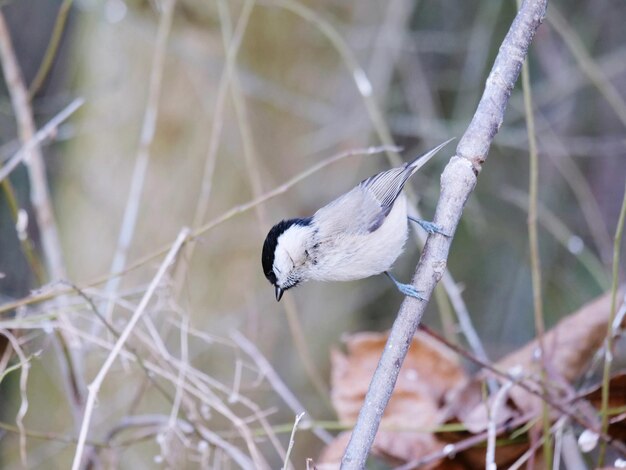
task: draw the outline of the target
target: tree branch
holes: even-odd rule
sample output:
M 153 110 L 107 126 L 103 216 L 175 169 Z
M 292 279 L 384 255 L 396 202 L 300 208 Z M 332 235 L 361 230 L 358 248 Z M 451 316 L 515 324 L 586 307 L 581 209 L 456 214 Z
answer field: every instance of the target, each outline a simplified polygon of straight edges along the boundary
M 502 123 L 506 107 L 534 34 L 545 16 L 547 0 L 525 0 L 501 46 L 485 86 L 484 92 L 472 121 L 461 139 L 456 151 L 441 176 L 441 193 L 434 220 L 447 233 L 453 234 L 461 217 L 464 206 L 475 185 L 477 177 L 487 156 L 491 144 Z M 402 304 L 366 396 L 356 424 L 342 461 L 341 469 L 360 469 L 364 467 L 386 406 L 391 396 L 403 361 L 428 303 L 407 297 Z M 430 298 L 435 286 L 444 274 L 452 239 L 438 233 L 428 237 L 414 275 L 413 284 L 426 299 Z

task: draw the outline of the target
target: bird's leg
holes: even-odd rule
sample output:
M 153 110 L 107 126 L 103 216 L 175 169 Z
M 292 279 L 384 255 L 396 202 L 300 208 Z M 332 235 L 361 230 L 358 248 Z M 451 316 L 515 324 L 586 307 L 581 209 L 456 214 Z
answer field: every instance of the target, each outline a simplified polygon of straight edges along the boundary
M 427 221 L 415 218 L 409 215 L 408 219 L 416 223 L 422 227 L 427 233 L 432 234 L 436 233 L 449 237 L 451 236 L 448 233 L 444 232 L 442 228 L 432 222 Z
M 408 284 L 401 283 L 397 280 L 395 278 L 390 272 L 386 271 L 384 273 L 395 285 L 400 292 L 406 296 L 412 297 L 422 301 L 427 300 L 421 296 L 419 291 L 415 289 L 412 285 Z

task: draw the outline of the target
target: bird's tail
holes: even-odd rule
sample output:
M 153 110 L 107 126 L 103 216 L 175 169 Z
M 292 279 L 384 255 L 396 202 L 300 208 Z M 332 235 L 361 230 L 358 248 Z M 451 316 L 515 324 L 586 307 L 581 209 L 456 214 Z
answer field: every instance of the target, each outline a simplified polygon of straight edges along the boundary
M 419 156 L 411 162 L 406 165 L 406 169 L 411 168 L 411 174 L 413 174 L 417 171 L 429 161 L 435 154 L 454 139 L 455 138 L 451 138 L 429 151 L 423 155 Z

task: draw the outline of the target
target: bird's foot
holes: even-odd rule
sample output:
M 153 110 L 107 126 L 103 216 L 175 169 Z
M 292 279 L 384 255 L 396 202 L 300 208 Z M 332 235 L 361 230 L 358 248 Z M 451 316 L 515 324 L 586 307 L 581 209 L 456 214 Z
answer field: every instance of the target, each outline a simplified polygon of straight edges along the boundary
M 443 229 L 438 225 L 428 221 L 423 220 L 408 216 L 409 220 L 413 221 L 422 227 L 427 233 L 431 234 L 435 234 L 435 233 L 443 235 L 449 238 L 451 235 L 443 231 Z
M 385 273 L 390 280 L 394 283 L 396 287 L 400 292 L 406 296 L 412 297 L 417 299 L 421 301 L 427 300 L 419 294 L 421 293 L 416 288 L 409 284 L 405 284 L 398 281 L 395 278 L 391 273 L 385 271 Z

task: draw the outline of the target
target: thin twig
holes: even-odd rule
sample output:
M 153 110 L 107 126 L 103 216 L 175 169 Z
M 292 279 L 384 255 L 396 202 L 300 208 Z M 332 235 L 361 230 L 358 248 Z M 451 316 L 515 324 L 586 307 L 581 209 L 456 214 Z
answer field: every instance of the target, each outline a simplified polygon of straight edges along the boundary
M 488 431 L 483 432 L 469 437 L 468 438 L 453 444 L 447 444 L 440 450 L 424 457 L 418 460 L 411 461 L 403 465 L 397 467 L 393 470 L 410 470 L 424 466 L 430 463 L 435 462 L 448 457 L 452 457 L 485 441 L 488 437 Z M 497 429 L 497 433 L 503 432 L 507 430 L 514 429 L 524 424 L 533 418 L 534 413 L 528 413 L 501 425 Z
M 0 181 L 3 181 L 32 151 L 42 143 L 56 134 L 59 126 L 80 108 L 86 101 L 82 98 L 76 98 L 67 106 L 45 124 L 40 130 L 36 132 L 32 138 L 22 144 L 22 146 L 0 169 Z
M 3 190 L 16 230 L 18 239 L 24 255 L 38 285 L 43 285 L 46 281 L 46 275 L 44 266 L 35 248 L 33 240 L 29 236 L 27 228 L 28 226 L 28 216 L 26 210 L 20 208 L 18 199 L 17 199 L 13 185 L 9 179 L 0 181 Z
M 268 361 L 257 347 L 241 333 L 234 329 L 230 334 L 231 339 L 253 360 L 259 369 L 259 371 L 268 381 L 274 390 L 294 413 L 298 414 L 307 411 L 304 407 L 293 393 L 287 387 Z M 333 437 L 321 427 L 312 426 L 312 432 L 326 444 L 330 443 Z
M 24 425 L 24 418 L 28 410 L 29 405 L 28 400 L 27 389 L 28 377 L 31 364 L 29 358 L 26 357 L 16 337 L 10 331 L 0 329 L 0 334 L 6 337 L 9 341 L 11 346 L 18 356 L 20 360 L 20 386 L 19 384 L 21 403 L 16 418 L 16 425 L 19 431 L 19 450 L 21 462 L 24 468 L 28 468 L 26 448 L 26 433 Z
M 490 413 L 487 433 L 488 435 L 487 439 L 486 462 L 486 470 L 496 470 L 497 466 L 495 462 L 496 441 L 497 433 L 497 417 L 500 412 L 505 401 L 508 397 L 508 393 L 510 389 L 515 383 L 509 380 L 496 394 Z
M 35 96 L 47 77 L 56 56 L 66 24 L 67 19 L 73 0 L 64 0 L 59 8 L 52 33 L 44 56 L 36 75 L 29 88 L 29 95 L 31 99 Z
M 580 70 L 587 76 L 589 80 L 598 90 L 605 99 L 608 105 L 612 108 L 624 127 L 626 127 L 626 102 L 616 87 L 608 80 L 603 71 L 589 54 L 580 39 L 569 25 L 557 7 L 552 5 L 548 16 L 548 20 L 550 24 L 562 39 L 565 45 L 569 48 L 577 63 Z
M 289 444 L 283 465 L 281 470 L 285 470 L 291 466 L 289 462 L 289 458 L 292 450 L 295 443 L 295 434 L 297 430 L 298 424 L 305 414 L 304 412 L 303 412 L 296 416 L 292 431 L 290 437 Z
M 123 348 L 134 327 L 141 317 L 146 309 L 148 304 L 167 270 L 174 261 L 181 247 L 189 234 L 189 229 L 185 228 L 180 231 L 178 236 L 145 293 L 140 303 L 125 328 L 120 335 L 109 355 L 99 371 L 97 375 L 88 388 L 89 392 L 85 409 L 77 446 L 72 467 L 72 470 L 79 470 L 86 440 L 93 411 L 99 390 L 106 375 Z
M 203 426 L 199 426 L 202 437 L 208 442 L 217 447 L 223 449 L 242 469 L 249 469 L 256 468 L 254 464 L 243 452 L 233 445 L 216 434 L 212 432 L 207 428 Z
M 477 110 L 468 128 L 457 147 L 457 156 L 452 158 L 444 170 L 441 179 L 441 193 L 434 220 L 447 233 L 454 234 L 462 213 L 463 207 L 476 183 L 476 176 L 486 158 L 492 141 L 502 122 L 508 100 L 535 32 L 543 20 L 548 0 L 526 0 L 517 15 L 498 53 Z M 360 469 L 364 467 L 384 411 L 392 393 L 402 364 L 427 304 L 414 298 L 406 298 L 391 331 L 382 356 L 367 393 L 355 427 L 342 460 L 342 469 Z M 427 300 L 445 270 L 451 239 L 438 233 L 428 237 L 414 276 L 413 283 Z
M 65 278 L 65 268 L 56 223 L 52 209 L 43 156 L 36 138 L 36 129 L 26 87 L 15 54 L 3 13 L 0 10 L 0 58 L 17 123 L 19 137 L 25 153 L 24 158 L 27 166 L 30 185 L 30 195 L 41 236 L 43 248 L 49 275 L 52 279 L 60 279 Z M 28 145 L 32 140 L 33 144 Z
M 424 325 L 420 325 L 421 329 L 430 336 L 445 345 L 458 354 L 473 362 L 482 368 L 507 381 L 514 381 L 516 386 L 518 386 L 527 392 L 538 397 L 546 402 L 556 411 L 563 416 L 568 417 L 582 427 L 591 431 L 598 435 L 602 439 L 613 446 L 622 453 L 626 454 L 626 445 L 614 439 L 606 433 L 602 433 L 599 427 L 576 414 L 571 405 L 581 397 L 576 397 L 570 402 L 563 404 L 556 401 L 550 396 L 540 391 L 541 387 L 537 384 L 532 382 L 534 386 L 529 385 L 526 381 L 517 381 L 516 378 L 498 369 L 491 364 L 483 362 L 479 358 L 464 350 L 455 344 L 451 343 L 431 329 Z
M 0 10 L 0 58 L 6 83 L 17 122 L 18 133 L 24 154 L 22 158 L 26 164 L 30 187 L 30 199 L 39 231 L 48 276 L 52 281 L 66 278 L 65 265 L 49 191 L 45 164 L 39 143 L 29 97 L 15 53 L 3 13 Z M 68 378 L 62 382 L 67 390 L 71 408 L 76 419 L 78 409 L 82 402 L 82 393 L 83 389 L 82 376 L 77 372 L 81 368 L 79 356 L 74 354 L 68 345 L 71 339 L 57 331 L 53 337 L 54 345 L 58 353 L 58 360 L 63 373 Z M 65 300 L 62 296 L 57 299 L 59 320 L 65 325 L 69 324 L 64 307 Z M 3 170 L 11 170 L 4 165 Z
M 130 189 L 123 217 L 116 249 L 113 258 L 110 273 L 114 274 L 124 270 L 126 266 L 126 260 L 136 227 L 144 184 L 151 156 L 150 149 L 156 130 L 162 79 L 164 70 L 165 55 L 167 43 L 173 19 L 176 0 L 164 0 L 152 60 L 147 101 L 140 136 L 139 146 L 131 181 Z M 118 290 L 121 278 L 114 275 L 107 284 L 106 291 L 111 299 L 107 305 L 105 316 L 110 322 L 115 304 L 113 300 Z
M 613 355 L 614 321 L 615 320 L 617 305 L 617 295 L 619 279 L 619 268 L 621 244 L 626 216 L 626 184 L 624 190 L 624 195 L 614 238 L 613 259 L 613 277 L 611 293 L 611 304 L 605 346 L 605 354 L 603 372 L 601 407 L 601 427 L 602 433 L 608 432 L 609 420 L 608 411 L 610 388 L 610 378 Z M 606 442 L 603 441 L 600 448 L 600 452 L 598 460 L 598 468 L 603 467 L 606 450 Z
M 568 228 L 559 217 L 543 204 L 538 203 L 538 220 L 546 231 L 550 233 L 563 247 L 566 251 L 571 252 L 594 280 L 601 291 L 609 290 L 610 280 L 601 261 L 598 258 L 584 243 L 580 249 L 571 249 L 571 242 L 577 238 L 573 231 Z M 528 212 L 528 203 L 529 199 L 527 193 L 512 188 L 508 188 L 499 194 L 502 200 L 510 203 L 524 211 Z
M 544 344 L 545 326 L 544 322 L 541 265 L 538 236 L 538 201 L 539 179 L 539 164 L 530 78 L 528 61 L 524 61 L 521 74 L 522 82 L 522 89 L 529 149 L 529 187 L 528 220 L 527 218 L 530 257 L 534 318 L 535 328 L 540 359 L 541 377 L 545 387 L 547 380 L 547 354 Z M 550 429 L 550 418 L 547 403 L 542 400 L 542 416 L 544 437 L 543 442 L 544 458 L 547 469 L 552 464 Z M 521 8 L 521 0 L 517 0 L 517 8 Z

